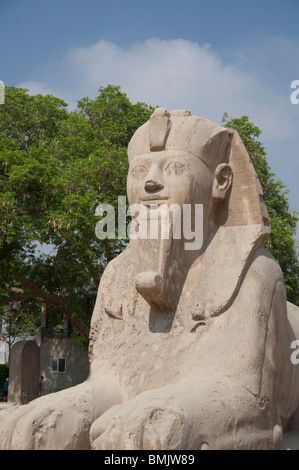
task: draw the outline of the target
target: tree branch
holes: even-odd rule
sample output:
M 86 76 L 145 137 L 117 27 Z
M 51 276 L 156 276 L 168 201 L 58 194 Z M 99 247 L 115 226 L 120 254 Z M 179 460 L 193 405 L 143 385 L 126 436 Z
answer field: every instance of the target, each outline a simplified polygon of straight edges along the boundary
M 0 305 L 4 305 L 8 303 L 16 302 L 24 300 L 31 298 L 33 298 L 36 300 L 42 301 L 42 299 L 37 299 L 32 293 L 24 294 L 26 293 L 22 294 L 21 294 L 9 297 L 0 301 Z
M 89 327 L 85 323 L 85 322 L 78 317 L 74 317 L 66 301 L 62 296 L 50 293 L 45 291 L 35 284 L 32 280 L 28 279 L 23 276 L 18 276 L 18 281 L 25 286 L 30 289 L 31 292 L 28 293 L 19 288 L 13 287 L 9 289 L 14 292 L 18 292 L 19 294 L 12 297 L 8 300 L 6 299 L 4 303 L 11 302 L 15 300 L 23 300 L 27 298 L 31 298 L 39 302 L 45 303 L 51 305 L 55 305 L 66 317 L 79 331 L 88 341 L 89 337 Z

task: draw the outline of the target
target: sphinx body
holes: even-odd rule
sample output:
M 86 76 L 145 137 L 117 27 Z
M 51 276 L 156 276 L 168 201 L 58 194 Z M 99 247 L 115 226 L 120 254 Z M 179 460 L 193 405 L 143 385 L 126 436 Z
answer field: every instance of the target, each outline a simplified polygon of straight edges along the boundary
M 112 279 L 117 288 L 124 292 L 122 317 L 113 317 L 111 310 L 107 313 L 104 299 L 98 301 L 99 314 L 95 330 L 99 332 L 91 354 L 102 359 L 98 361 L 103 374 L 113 373 L 120 390 L 123 404 L 112 408 L 93 424 L 92 433 L 95 449 L 276 449 L 281 445 L 283 423 L 295 410 L 298 404 L 297 394 L 291 397 L 289 391 L 298 386 L 298 372 L 290 360 L 291 351 L 288 336 L 288 322 L 283 278 L 279 266 L 266 249 L 260 248 L 253 255 L 250 263 L 243 274 L 244 279 L 231 305 L 219 316 L 193 321 L 190 314 L 202 300 L 199 291 L 194 297 L 194 278 L 202 266 L 196 265 L 189 271 L 175 314 L 154 312 L 144 299 L 133 292 L 129 282 L 134 273 L 129 250 L 108 267 L 103 283 L 103 295 L 107 294 Z M 115 274 L 122 270 L 124 275 L 120 280 Z
M 79 386 L 37 400 L 26 406 L 2 412 L 0 442 L 0 448 L 59 449 L 276 449 L 281 445 L 283 426 L 299 405 L 299 394 L 295 392 L 299 384 L 299 370 L 292 364 L 290 342 L 299 336 L 299 323 L 296 319 L 296 307 L 288 316 L 283 277 L 278 264 L 262 246 L 268 233 L 267 214 L 261 198 L 261 188 L 242 142 L 236 133 L 184 111 L 169 112 L 158 108 L 149 122 L 137 131 L 129 146 L 128 198 L 130 203 L 177 203 L 203 204 L 203 245 L 197 250 L 186 251 L 184 239 L 156 240 L 131 240 L 125 251 L 107 266 L 101 281 L 91 326 L 90 353 L 91 370 L 89 379 Z

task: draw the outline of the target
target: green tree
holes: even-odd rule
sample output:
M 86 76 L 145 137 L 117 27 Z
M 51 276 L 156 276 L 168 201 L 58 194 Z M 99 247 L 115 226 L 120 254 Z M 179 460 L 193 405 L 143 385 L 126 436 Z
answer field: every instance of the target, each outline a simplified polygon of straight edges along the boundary
M 269 237 L 266 241 L 265 245 L 276 259 L 280 265 L 284 275 L 287 295 L 287 299 L 293 303 L 299 305 L 299 265 L 295 239 L 296 229 L 298 218 L 296 213 L 290 209 L 288 199 L 288 190 L 282 183 L 271 171 L 267 159 L 267 154 L 262 144 L 258 139 L 261 133 L 259 128 L 249 121 L 247 115 L 240 118 L 231 118 L 225 113 L 222 120 L 222 124 L 226 127 L 234 129 L 239 133 L 251 159 L 262 186 L 264 201 L 268 209 L 271 232 Z
M 140 103 L 132 104 L 119 87 L 108 86 L 100 89 L 96 100 L 81 99 L 75 112 L 68 112 L 66 104 L 61 100 L 52 96 L 30 96 L 25 90 L 7 86 L 5 104 L 0 106 L 0 303 L 3 316 L 4 308 L 16 302 L 23 308 L 30 303 L 47 304 L 53 309 L 65 315 L 84 337 L 88 338 L 90 320 L 94 301 L 102 272 L 107 263 L 124 248 L 119 240 L 98 240 L 95 235 L 96 216 L 95 209 L 101 203 L 108 203 L 116 207 L 117 196 L 126 194 L 127 157 L 126 150 L 129 140 L 136 129 L 149 118 L 152 108 Z
M 0 340 L 4 341 L 7 343 L 9 351 L 9 358 L 11 349 L 16 340 L 24 340 L 36 335 L 37 330 L 40 325 L 40 310 L 35 302 L 28 302 L 24 303 L 18 302 L 12 302 L 1 310 L 1 317 Z

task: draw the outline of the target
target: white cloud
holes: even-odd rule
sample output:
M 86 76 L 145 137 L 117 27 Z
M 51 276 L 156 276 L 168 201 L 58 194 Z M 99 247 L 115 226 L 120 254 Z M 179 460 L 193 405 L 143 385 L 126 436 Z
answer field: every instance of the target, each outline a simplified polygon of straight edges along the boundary
M 263 57 L 278 57 L 281 47 L 285 56 L 287 47 L 291 47 L 285 40 L 279 49 L 279 39 L 259 48 L 257 62 L 253 50 L 244 52 L 243 56 L 233 64 L 226 64 L 209 45 L 202 46 L 188 40 L 179 39 L 163 41 L 158 39 L 150 39 L 125 49 L 104 40 L 88 47 L 74 48 L 68 52 L 58 65 L 47 70 L 47 82 L 28 82 L 19 85 L 30 89 L 30 93 L 50 93 L 62 98 L 74 108 L 77 100 L 85 96 L 95 98 L 98 88 L 108 84 L 119 85 L 132 102 L 139 101 L 172 109 L 185 108 L 196 114 L 220 122 L 223 113 L 227 112 L 232 117 L 249 116 L 250 120 L 263 130 L 262 140 L 273 147 L 272 160 L 275 172 L 279 177 L 279 165 L 290 168 L 284 182 L 292 181 L 293 191 L 298 192 L 293 173 L 290 169 L 296 163 L 286 158 L 292 159 L 295 155 L 288 155 L 287 150 L 288 141 L 292 138 L 294 147 L 295 138 L 298 143 L 299 107 L 291 104 L 290 99 L 291 90 L 289 88 L 291 81 L 299 77 L 290 76 L 290 82 L 282 86 L 276 84 L 272 77 L 267 81 L 271 74 L 269 60 L 265 60 L 267 67 L 263 68 Z M 286 150 L 283 163 L 280 153 L 275 154 L 275 142 L 286 142 Z M 278 65 L 275 63 L 276 74 Z M 54 85 L 59 83 L 59 89 Z
M 225 111 L 235 117 L 246 114 L 262 129 L 264 137 L 268 139 L 284 138 L 293 135 L 296 130 L 288 97 L 283 93 L 278 94 L 259 82 L 255 75 L 243 72 L 235 66 L 224 64 L 216 53 L 208 45 L 200 46 L 196 43 L 182 39 L 163 41 L 155 38 L 145 42 L 136 44 L 130 48 L 123 49 L 110 42 L 100 40 L 97 44 L 88 47 L 73 49 L 66 55 L 66 62 L 77 78 L 77 92 L 81 93 L 78 97 L 86 96 L 95 97 L 98 87 L 110 84 L 120 85 L 132 101 L 140 101 L 169 108 L 188 108 L 191 112 L 219 121 Z
M 219 122 L 224 112 L 235 118 L 245 114 L 263 130 L 265 140 L 290 137 L 296 133 L 294 111 L 291 107 L 289 97 L 284 93 L 275 91 L 259 81 L 253 70 L 251 74 L 244 72 L 237 66 L 223 63 L 209 45 L 201 46 L 188 40 L 181 39 L 164 41 L 157 39 L 151 39 L 145 42 L 137 43 L 126 50 L 110 42 L 101 40 L 96 44 L 82 48 L 75 48 L 69 51 L 62 61 L 59 90 L 53 90 L 49 84 L 41 82 L 28 82 L 19 85 L 29 88 L 31 93 L 51 93 L 62 98 L 73 105 L 76 101 L 84 96 L 95 97 L 99 87 L 109 84 L 119 85 L 133 102 L 140 101 L 165 107 L 169 109 L 186 108 L 192 112 Z M 54 71 L 56 78 L 60 71 L 56 67 Z
M 35 81 L 27 81 L 29 82 L 25 82 L 18 84 L 18 87 L 28 89 L 29 94 L 34 95 L 40 94 L 43 95 L 49 94 L 53 94 L 53 92 L 49 87 L 47 83 Z

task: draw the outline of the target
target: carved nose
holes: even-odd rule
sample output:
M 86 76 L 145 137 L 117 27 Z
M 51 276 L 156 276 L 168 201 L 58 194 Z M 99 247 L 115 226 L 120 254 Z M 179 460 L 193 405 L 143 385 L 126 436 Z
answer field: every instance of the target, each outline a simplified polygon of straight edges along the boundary
M 163 189 L 164 187 L 163 183 L 158 181 L 149 179 L 145 183 L 145 190 L 150 191 L 155 191 Z

